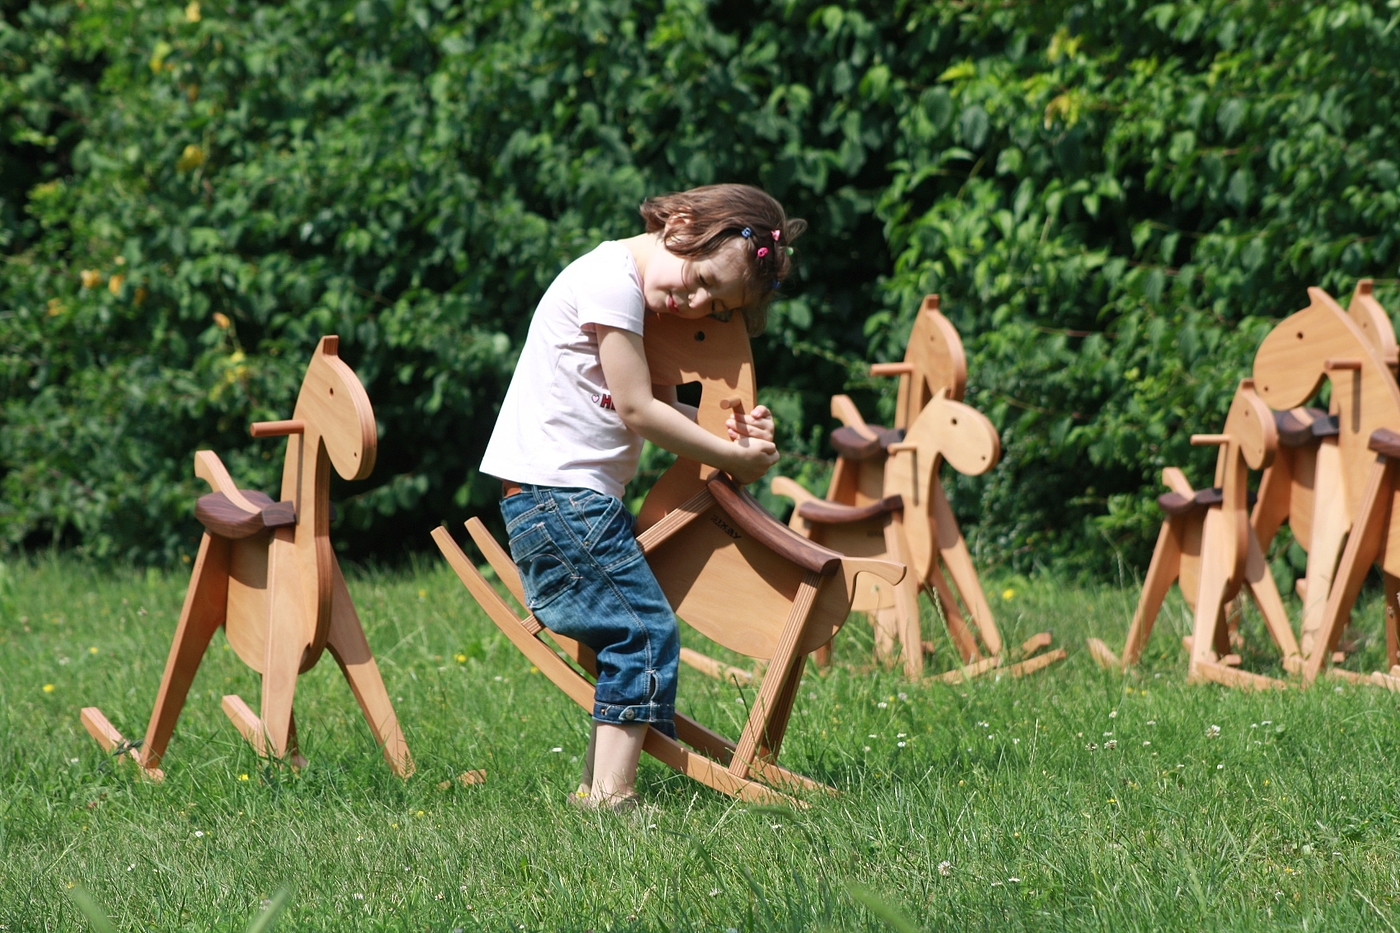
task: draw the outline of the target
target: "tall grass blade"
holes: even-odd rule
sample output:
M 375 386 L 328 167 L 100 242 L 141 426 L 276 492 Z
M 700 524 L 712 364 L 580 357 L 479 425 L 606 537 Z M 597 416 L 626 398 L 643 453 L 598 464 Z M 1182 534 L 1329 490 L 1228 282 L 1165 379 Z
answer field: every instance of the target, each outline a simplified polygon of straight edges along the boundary
M 118 933 L 116 928 L 103 909 L 86 889 L 79 887 L 75 887 L 68 892 L 70 898 L 85 917 L 92 928 L 97 933 Z
M 868 888 L 853 882 L 847 882 L 845 886 L 848 894 L 888 926 L 900 933 L 919 933 L 917 926 L 899 910 L 885 901 Z
M 290 902 L 294 894 L 290 886 L 282 885 L 269 901 L 264 911 L 253 919 L 247 928 L 245 933 L 265 933 L 271 929 L 276 919 Z

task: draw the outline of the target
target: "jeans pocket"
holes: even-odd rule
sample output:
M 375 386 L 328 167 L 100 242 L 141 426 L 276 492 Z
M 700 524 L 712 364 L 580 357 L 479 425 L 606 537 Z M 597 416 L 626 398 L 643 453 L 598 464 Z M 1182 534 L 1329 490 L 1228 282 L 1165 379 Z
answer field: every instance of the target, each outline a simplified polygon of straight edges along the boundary
M 580 533 L 580 538 L 585 549 L 591 550 L 601 538 L 621 533 L 611 528 L 626 510 L 620 499 L 589 490 L 568 497 L 571 520 Z M 627 532 L 631 533 L 629 521 Z
M 578 578 L 577 573 L 555 545 L 545 524 L 543 522 L 518 529 L 509 542 L 511 554 L 519 570 L 527 608 L 534 613 L 547 606 L 565 592 Z

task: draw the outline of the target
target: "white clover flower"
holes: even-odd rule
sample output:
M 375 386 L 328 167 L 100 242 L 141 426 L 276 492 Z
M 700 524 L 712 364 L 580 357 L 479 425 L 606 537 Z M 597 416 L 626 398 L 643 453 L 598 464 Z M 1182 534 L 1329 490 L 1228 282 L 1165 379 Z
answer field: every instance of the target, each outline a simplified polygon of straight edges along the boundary
M 949 877 L 952 873 L 951 861 L 944 860 L 938 864 L 937 869 L 940 875 L 944 877 Z
M 1111 739 L 1106 742 L 1104 747 L 1109 750 L 1116 749 L 1118 741 Z
M 1206 734 L 1207 738 L 1213 739 L 1219 737 L 1221 733 L 1221 727 L 1213 724 L 1208 727 Z

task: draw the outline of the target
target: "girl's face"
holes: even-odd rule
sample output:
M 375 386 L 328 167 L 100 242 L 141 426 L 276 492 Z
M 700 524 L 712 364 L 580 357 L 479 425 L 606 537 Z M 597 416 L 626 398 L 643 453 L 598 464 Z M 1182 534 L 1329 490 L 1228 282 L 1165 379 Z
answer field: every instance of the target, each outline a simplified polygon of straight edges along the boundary
M 687 319 L 699 319 L 713 314 L 737 310 L 745 304 L 745 287 L 743 279 L 748 241 L 737 237 L 722 246 L 712 255 L 699 259 L 687 259 L 674 255 L 661 244 L 649 258 L 643 280 L 643 292 L 647 309 L 652 312 L 674 314 Z

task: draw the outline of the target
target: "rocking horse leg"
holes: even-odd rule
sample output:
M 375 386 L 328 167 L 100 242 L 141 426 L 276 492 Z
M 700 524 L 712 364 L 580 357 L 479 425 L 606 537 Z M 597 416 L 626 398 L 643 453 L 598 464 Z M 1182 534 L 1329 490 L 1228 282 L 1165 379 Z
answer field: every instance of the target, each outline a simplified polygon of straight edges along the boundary
M 266 636 L 260 710 L 260 728 L 266 739 L 264 754 L 280 759 L 286 756 L 291 720 L 292 704 L 298 675 L 308 641 L 309 627 L 291 529 L 278 528 L 269 544 L 268 573 L 269 624 Z
M 1212 510 L 1207 516 L 1202 554 L 1200 583 L 1195 607 L 1191 653 L 1188 670 L 1188 680 L 1208 679 L 1208 674 L 1201 670 L 1202 666 L 1218 662 L 1217 648 L 1224 625 L 1225 594 L 1229 586 L 1229 570 L 1223 564 L 1221 553 L 1224 549 L 1219 542 L 1226 530 L 1219 526 L 1223 519 L 1218 518 L 1218 510 Z
M 1301 630 L 1301 650 L 1306 655 L 1311 649 L 1323 624 L 1328 600 L 1352 517 L 1348 511 L 1342 483 L 1324 484 L 1315 491 L 1314 515 L 1303 594 L 1303 607 Z M 1318 449 L 1318 476 L 1342 476 L 1343 472 L 1337 445 L 1326 444 Z M 1336 461 L 1329 466 L 1327 460 Z
M 1264 619 L 1270 634 L 1281 654 L 1284 668 L 1292 673 L 1297 673 L 1301 668 L 1301 656 L 1298 645 L 1263 552 L 1256 538 L 1251 533 L 1246 568 L 1245 586 Z
M 404 778 L 411 776 L 415 768 L 385 687 L 352 602 L 338 563 L 333 561 L 332 569 L 333 585 L 331 619 L 327 645 L 340 666 L 387 761 L 396 774 Z
M 894 614 L 903 653 L 905 674 L 910 680 L 917 680 L 922 677 L 924 666 L 918 597 L 918 584 L 912 573 L 906 573 L 899 583 L 894 585 Z M 904 532 L 902 514 L 897 512 L 892 514 L 885 527 L 886 551 L 894 561 L 908 566 L 911 560 Z M 877 627 L 877 649 L 881 630 Z
M 796 665 L 800 671 L 802 658 L 797 652 L 798 641 L 814 603 L 822 578 L 816 573 L 808 572 L 799 587 L 795 600 L 735 751 L 728 770 L 735 777 L 746 778 L 755 760 L 760 744 L 770 742 L 769 726 L 779 712 L 779 699 Z
M 1327 597 L 1325 612 L 1315 632 L 1305 632 L 1300 640 L 1304 658 L 1303 678 L 1306 685 L 1310 685 L 1329 661 L 1330 647 L 1340 637 L 1366 575 L 1382 549 L 1392 507 L 1394 466 L 1387 458 L 1381 456 L 1373 465 L 1358 511 Z
M 760 741 L 756 758 L 765 761 L 776 761 L 791 714 L 796 696 L 804 671 L 805 660 L 799 657 L 779 688 L 764 736 Z
M 953 591 L 938 564 L 937 560 L 934 560 L 924 587 L 930 598 L 941 611 L 945 621 L 945 626 L 950 638 L 959 654 L 963 664 L 971 664 L 982 660 L 982 655 L 977 645 L 975 636 L 967 624 L 959 608 Z
M 229 540 L 206 533 L 203 536 L 157 697 L 141 750 L 140 765 L 149 772 L 158 769 L 195 675 L 213 634 L 225 620 L 231 547 Z
M 1181 555 L 1181 534 L 1178 523 L 1169 518 L 1163 524 L 1123 650 L 1122 665 L 1125 669 L 1136 664 L 1146 644 L 1167 593 L 1179 574 Z
M 1001 638 L 964 540 L 941 485 L 936 479 L 932 484 L 939 554 L 980 635 L 989 655 L 1000 655 L 1003 649 Z

